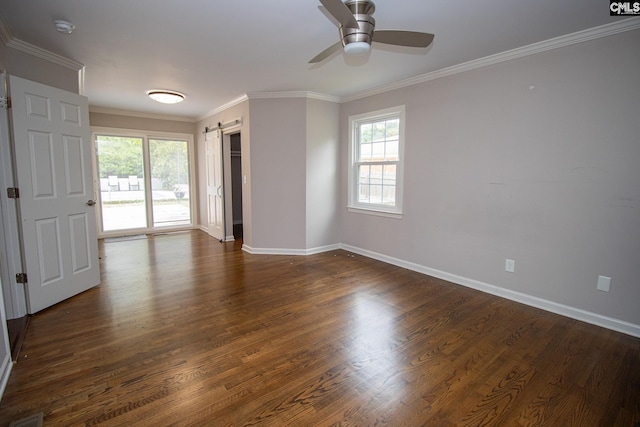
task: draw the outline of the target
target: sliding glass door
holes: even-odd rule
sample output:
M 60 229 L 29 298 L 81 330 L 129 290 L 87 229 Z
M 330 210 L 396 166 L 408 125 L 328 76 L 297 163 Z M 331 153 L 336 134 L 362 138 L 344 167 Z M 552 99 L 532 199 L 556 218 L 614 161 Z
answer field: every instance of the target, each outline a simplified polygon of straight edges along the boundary
M 100 233 L 110 235 L 137 232 L 146 232 L 159 228 L 182 228 L 192 225 L 192 201 L 190 189 L 193 174 L 191 167 L 192 140 L 190 136 L 180 137 L 150 137 L 146 135 L 106 133 L 94 132 L 96 148 L 96 166 L 100 189 Z
M 149 146 L 153 213 L 153 223 L 154 227 L 185 225 L 191 224 L 189 173 L 189 154 L 187 141 L 181 140 L 149 139 Z

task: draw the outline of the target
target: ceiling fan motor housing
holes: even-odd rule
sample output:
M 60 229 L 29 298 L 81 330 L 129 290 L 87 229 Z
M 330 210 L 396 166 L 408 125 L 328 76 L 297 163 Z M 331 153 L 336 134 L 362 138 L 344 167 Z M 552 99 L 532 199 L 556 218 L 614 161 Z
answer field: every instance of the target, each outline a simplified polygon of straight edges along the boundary
M 364 42 L 371 45 L 373 37 L 373 33 L 375 28 L 375 19 L 371 16 L 375 11 L 375 5 L 372 1 L 366 0 L 350 0 L 344 3 L 353 14 L 359 26 L 359 29 L 352 28 L 340 27 L 340 34 L 343 46 L 356 42 Z
M 356 14 L 355 17 L 359 25 L 359 29 L 340 27 L 340 34 L 343 46 L 355 42 L 365 42 L 371 45 L 375 24 L 374 18 L 369 15 Z
M 375 5 L 372 1 L 368 0 L 349 0 L 344 3 L 354 15 L 357 14 L 372 15 L 375 11 Z

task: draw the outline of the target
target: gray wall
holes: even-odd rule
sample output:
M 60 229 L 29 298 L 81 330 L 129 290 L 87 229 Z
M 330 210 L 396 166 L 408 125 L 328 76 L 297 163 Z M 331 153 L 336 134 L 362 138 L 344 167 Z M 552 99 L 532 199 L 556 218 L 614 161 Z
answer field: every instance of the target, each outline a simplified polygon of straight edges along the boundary
M 275 99 L 250 99 L 251 129 L 251 155 L 252 191 L 253 238 L 252 247 L 257 248 L 287 249 L 294 248 L 305 248 L 306 238 L 306 98 L 279 98 Z M 243 158 L 245 157 L 243 145 Z
M 343 104 L 341 112 L 342 166 L 342 206 L 347 203 L 348 116 L 398 105 L 406 105 L 406 124 L 404 218 L 399 220 L 352 213 L 342 210 L 342 243 L 524 294 L 640 325 L 640 149 L 640 86 L 637 81 L 640 74 L 640 31 L 633 31 L 553 50 Z M 613 278 L 609 294 L 596 290 L 598 274 Z M 505 257 L 515 259 L 515 273 L 504 272 Z
M 316 249 L 340 242 L 338 208 L 340 190 L 339 155 L 339 105 L 332 102 L 297 96 L 285 97 L 278 95 L 273 98 L 250 99 L 251 132 L 252 138 L 250 143 L 252 184 L 251 209 L 253 219 L 251 244 L 245 239 L 245 244 L 258 252 L 265 250 L 297 253 L 309 249 Z M 242 158 L 246 157 L 244 139 Z M 248 209 L 244 207 L 245 216 Z
M 307 105 L 307 129 L 306 176 L 306 249 L 320 248 L 340 242 L 340 223 L 339 219 L 340 203 L 340 184 L 339 107 L 336 103 L 308 98 Z
M 148 131 L 183 133 L 195 135 L 196 131 L 195 122 L 178 120 L 140 117 L 136 116 L 134 112 L 130 113 L 123 111 L 116 114 L 112 114 L 100 112 L 90 111 L 90 120 L 91 126 L 141 130 Z

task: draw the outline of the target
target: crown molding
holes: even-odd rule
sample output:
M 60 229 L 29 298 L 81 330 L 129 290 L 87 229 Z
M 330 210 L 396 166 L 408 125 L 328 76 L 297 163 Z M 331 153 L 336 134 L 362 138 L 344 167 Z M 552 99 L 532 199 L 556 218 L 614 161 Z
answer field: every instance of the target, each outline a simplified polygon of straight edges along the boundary
M 243 93 L 243 95 L 224 104 L 208 112 L 203 115 L 197 117 L 198 121 L 204 120 L 216 114 L 220 113 L 245 101 L 249 99 L 247 95 Z
M 314 92 L 307 92 L 307 97 L 308 99 L 312 99 L 330 102 L 339 103 L 341 102 L 341 98 L 337 96 L 333 96 L 331 95 Z
M 340 98 L 340 103 L 345 103 L 394 90 L 441 78 L 524 57 L 567 46 L 638 29 L 640 28 L 640 18 L 633 17 L 600 26 L 547 40 L 464 63 L 403 80 Z
M 315 92 L 307 91 L 282 91 L 278 92 L 260 92 L 248 93 L 247 96 L 250 99 L 266 99 L 289 98 L 302 98 L 313 99 L 337 103 L 341 102 L 341 98 L 339 97 L 329 95 Z
M 341 97 L 328 95 L 315 92 L 304 91 L 259 92 L 245 94 L 198 117 L 194 119 L 200 121 L 224 111 L 245 101 L 251 99 L 306 98 L 338 103 L 345 103 L 394 90 L 457 74 L 551 50 L 628 31 L 640 29 L 640 17 L 633 17 L 612 23 L 562 36 L 464 63 L 381 86 L 351 95 Z M 14 38 L 9 27 L 0 18 L 0 39 L 6 46 L 78 72 L 78 85 L 80 94 L 84 93 L 85 68 L 83 64 L 18 39 Z M 177 116 L 169 116 L 127 111 L 106 109 L 95 107 L 90 111 L 147 118 L 156 118 L 180 121 L 193 122 L 194 118 L 188 118 Z
M 12 39 L 13 41 L 13 36 L 11 31 L 10 29 L 4 21 L 0 18 L 0 41 L 2 41 L 6 46 Z
M 253 99 L 268 99 L 291 98 L 302 98 L 313 99 L 337 103 L 341 103 L 341 98 L 316 92 L 304 91 L 285 91 L 277 92 L 254 92 L 245 94 L 197 118 L 198 121 L 204 120 L 214 115 L 222 112 L 245 101 Z
M 31 55 L 50 62 L 70 69 L 74 71 L 80 71 L 84 66 L 83 64 L 54 53 L 18 39 L 12 38 L 6 45 L 14 49 Z
M 88 111 L 91 113 L 104 114 L 151 119 L 176 121 L 190 123 L 194 123 L 198 120 L 194 117 L 176 116 L 142 112 L 116 109 L 100 107 L 90 106 Z

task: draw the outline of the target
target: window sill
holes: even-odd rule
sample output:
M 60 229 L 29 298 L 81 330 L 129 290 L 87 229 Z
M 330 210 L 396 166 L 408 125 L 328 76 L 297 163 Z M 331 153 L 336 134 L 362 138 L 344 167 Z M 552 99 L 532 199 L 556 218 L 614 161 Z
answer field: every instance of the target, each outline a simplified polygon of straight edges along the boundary
M 396 219 L 402 219 L 404 215 L 400 212 L 394 212 L 386 211 L 375 209 L 369 209 L 360 207 L 356 207 L 348 206 L 347 209 L 349 212 L 363 214 L 378 216 Z

